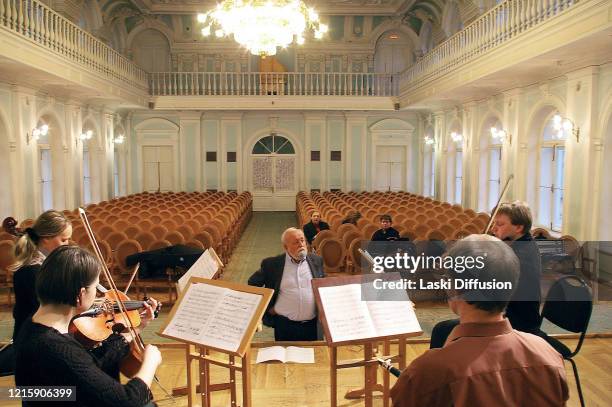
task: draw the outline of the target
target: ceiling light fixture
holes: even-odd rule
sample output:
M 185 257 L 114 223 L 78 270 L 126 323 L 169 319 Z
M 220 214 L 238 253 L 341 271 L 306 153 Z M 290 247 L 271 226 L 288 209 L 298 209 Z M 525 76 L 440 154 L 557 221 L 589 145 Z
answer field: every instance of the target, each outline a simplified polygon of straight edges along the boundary
M 200 32 L 205 36 L 210 36 L 212 32 L 217 37 L 233 35 L 235 41 L 246 47 L 252 54 L 264 57 L 275 55 L 278 47 L 284 48 L 292 43 L 303 44 L 304 40 L 305 30 L 314 30 L 314 38 L 321 39 L 329 28 L 324 24 L 320 23 L 318 13 L 312 8 L 307 7 L 302 0 L 223 0 L 215 9 L 203 14 L 198 14 L 197 20 L 205 25 Z

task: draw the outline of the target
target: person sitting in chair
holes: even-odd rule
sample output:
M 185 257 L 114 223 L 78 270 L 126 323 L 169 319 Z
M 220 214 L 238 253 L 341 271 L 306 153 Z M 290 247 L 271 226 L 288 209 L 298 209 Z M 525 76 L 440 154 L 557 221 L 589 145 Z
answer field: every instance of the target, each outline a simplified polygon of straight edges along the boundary
M 312 245 L 312 243 L 318 233 L 323 230 L 330 230 L 329 225 L 325 222 L 321 220 L 321 215 L 317 210 L 311 214 L 311 221 L 303 226 L 303 231 L 306 239 L 309 245 Z
M 288 228 L 282 235 L 281 240 L 286 253 L 277 256 L 264 259 L 259 270 L 254 273 L 248 280 L 249 285 L 274 289 L 274 293 L 263 319 L 265 325 L 274 327 L 275 341 L 306 341 L 318 339 L 317 326 L 317 313 L 311 281 L 314 278 L 324 278 L 322 257 L 307 252 L 306 241 L 303 231 L 296 228 Z
M 400 236 L 398 231 L 392 227 L 392 219 L 390 215 L 386 214 L 380 216 L 381 229 L 377 230 L 372 236 L 371 241 L 392 241 L 399 240 Z
M 492 232 L 497 238 L 506 242 L 518 257 L 520 264 L 520 274 L 514 295 L 506 309 L 506 316 L 514 329 L 542 336 L 540 329 L 540 315 L 539 311 L 541 295 L 540 290 L 541 263 L 539 251 L 530 233 L 532 218 L 529 207 L 523 202 L 517 201 L 513 203 L 502 203 L 497 212 Z M 434 348 L 443 346 L 450 332 L 459 322 L 455 319 L 440 322 L 433 327 L 431 338 L 430 347 Z
M 444 277 L 456 282 L 476 279 L 481 283 L 501 282 L 510 284 L 511 289 L 489 288 L 485 285 L 467 289 L 459 288 L 449 290 L 449 308 L 459 316 L 460 323 L 452 330 L 444 347 L 427 351 L 412 362 L 401 374 L 390 393 L 394 407 L 478 406 L 564 406 L 569 396 L 562 356 L 540 337 L 513 329 L 509 321 L 503 314 L 519 278 L 520 266 L 519 260 L 510 247 L 494 237 L 486 235 L 472 235 L 456 243 L 447 254 L 446 258 L 457 259 L 485 257 L 482 269 L 472 261 L 472 266 L 461 270 L 449 268 Z M 452 287 L 459 287 L 458 283 L 453 283 Z

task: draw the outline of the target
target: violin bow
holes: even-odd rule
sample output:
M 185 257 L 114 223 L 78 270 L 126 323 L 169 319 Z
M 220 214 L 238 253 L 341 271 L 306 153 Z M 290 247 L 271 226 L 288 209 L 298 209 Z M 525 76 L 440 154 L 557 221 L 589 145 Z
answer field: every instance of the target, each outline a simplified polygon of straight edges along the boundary
M 511 174 L 506 181 L 505 185 L 502 191 L 492 214 L 491 215 L 490 219 L 483 233 L 484 234 L 488 234 L 489 231 L 494 221 L 496 215 L 499 209 L 499 206 L 504 196 L 507 191 L 510 184 L 510 181 L 513 180 L 514 176 L 515 175 Z
M 102 271 L 111 289 L 116 292 L 120 292 L 117 287 L 108 268 L 98 245 L 84 209 L 79 208 L 79 215 L 94 251 L 94 252 L 102 266 Z M 127 328 L 139 352 L 143 354 L 145 346 L 142 338 L 133 325 L 131 319 L 127 313 L 127 308 L 121 299 L 117 298 L 116 300 L 121 314 Z

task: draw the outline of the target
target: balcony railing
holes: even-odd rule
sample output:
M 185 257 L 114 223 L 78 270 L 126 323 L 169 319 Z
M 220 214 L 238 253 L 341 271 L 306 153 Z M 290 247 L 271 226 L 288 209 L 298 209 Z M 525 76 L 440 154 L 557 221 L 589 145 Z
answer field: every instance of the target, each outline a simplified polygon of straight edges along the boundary
M 107 78 L 121 81 L 146 91 L 147 79 L 147 73 L 129 60 L 67 19 L 40 2 L 35 0 L 0 0 L 0 27 L 17 34 L 49 50 L 102 75 Z
M 577 4 L 580 0 L 506 0 L 490 10 L 459 32 L 435 48 L 414 64 L 399 75 L 402 86 L 412 86 L 436 78 L 449 72 L 458 66 L 466 63 L 511 40 L 522 33 L 564 12 L 573 5 Z
M 372 73 L 315 73 L 293 72 L 274 73 L 260 72 L 158 72 L 149 74 L 149 92 L 153 96 L 305 96 L 398 96 L 398 81 L 396 75 Z

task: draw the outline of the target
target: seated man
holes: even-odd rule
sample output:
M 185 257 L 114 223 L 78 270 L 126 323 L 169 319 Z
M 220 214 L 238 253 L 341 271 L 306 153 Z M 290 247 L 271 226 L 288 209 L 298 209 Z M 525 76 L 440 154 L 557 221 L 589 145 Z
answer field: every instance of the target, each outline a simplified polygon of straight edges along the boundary
M 390 215 L 386 214 L 380 216 L 381 229 L 377 230 L 372 236 L 371 241 L 392 241 L 399 240 L 400 236 L 398 231 L 392 227 L 392 219 Z
M 281 240 L 286 253 L 273 257 L 267 258 L 262 261 L 260 269 L 251 276 L 248 281 L 248 285 L 259 286 L 274 289 L 274 293 L 263 319 L 264 324 L 274 327 L 275 341 L 308 341 L 317 339 L 317 317 L 315 301 L 311 283 L 311 279 L 325 277 L 322 258 L 314 254 L 307 253 L 305 236 L 301 230 L 294 228 L 288 228 L 282 235 Z
M 514 330 L 504 315 L 505 308 L 519 278 L 519 261 L 512 249 L 494 237 L 483 235 L 472 235 L 456 243 L 446 255 L 452 259 L 485 257 L 480 269 L 475 261 L 470 268 L 466 262 L 464 271 L 448 269 L 446 277 L 453 281 L 477 279 L 479 283 L 503 282 L 512 284 L 510 289 L 493 289 L 479 285 L 465 289 L 455 284 L 451 285 L 460 288 L 450 290 L 449 307 L 460 317 L 460 324 L 453 329 L 444 347 L 427 351 L 412 362 L 402 373 L 390 393 L 395 407 L 424 406 L 564 406 L 569 395 L 562 357 L 541 338 L 534 335 Z
M 506 316 L 514 329 L 535 334 L 540 334 L 540 317 L 539 310 L 541 297 L 540 292 L 541 261 L 538 249 L 530 233 L 532 218 L 530 210 L 526 203 L 518 201 L 511 203 L 502 203 L 497 213 L 492 232 L 498 238 L 508 243 L 520 261 L 520 274 L 516 291 L 506 309 Z M 434 348 L 443 346 L 450 332 L 459 322 L 457 319 L 439 322 L 432 330 L 430 347 Z
M 312 243 L 317 234 L 322 230 L 330 230 L 329 225 L 325 222 L 321 220 L 320 212 L 316 211 L 311 214 L 311 221 L 303 226 L 303 231 L 306 239 L 309 245 L 312 245 Z

